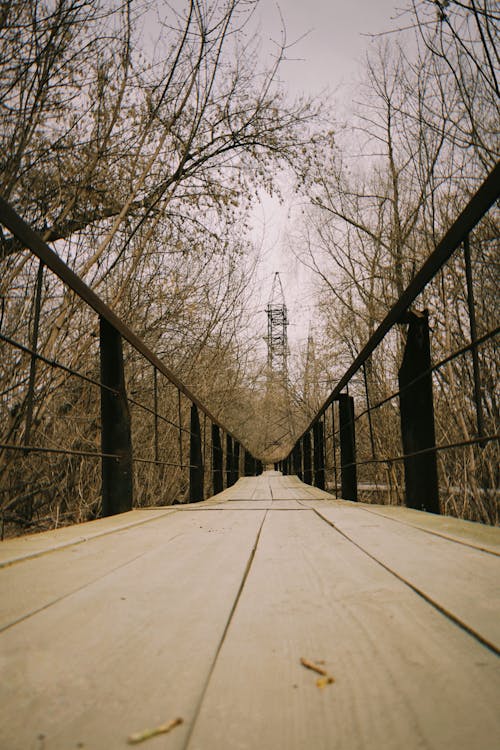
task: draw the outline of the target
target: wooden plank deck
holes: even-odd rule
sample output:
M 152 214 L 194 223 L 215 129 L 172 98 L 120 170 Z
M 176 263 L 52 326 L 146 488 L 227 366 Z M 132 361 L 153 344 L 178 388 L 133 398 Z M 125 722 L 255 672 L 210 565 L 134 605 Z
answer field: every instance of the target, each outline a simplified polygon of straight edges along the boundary
M 169 733 L 145 740 L 144 748 L 168 750 L 332 750 L 434 748 L 497 750 L 500 745 L 499 596 L 500 530 L 402 509 L 342 502 L 293 478 L 267 471 L 261 478 L 246 478 L 211 500 L 195 505 L 140 510 L 87 524 L 0 543 L 1 610 L 0 615 L 0 748 L 7 750 L 66 750 L 70 748 L 125 748 L 130 735 L 182 716 L 183 722 Z M 301 657 L 321 665 L 336 681 L 318 688 L 317 675 L 300 664 Z

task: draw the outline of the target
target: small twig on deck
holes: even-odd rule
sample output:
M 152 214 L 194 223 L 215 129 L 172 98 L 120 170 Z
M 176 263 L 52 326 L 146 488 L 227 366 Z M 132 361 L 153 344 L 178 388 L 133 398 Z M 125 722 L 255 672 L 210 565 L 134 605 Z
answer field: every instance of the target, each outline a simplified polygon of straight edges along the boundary
M 130 735 L 127 740 L 129 744 L 137 744 L 158 735 L 168 733 L 177 726 L 183 723 L 183 718 L 177 718 L 151 729 Z
M 316 684 L 317 687 L 323 689 L 326 685 L 335 683 L 335 679 L 328 673 L 326 669 L 302 657 L 301 656 L 300 662 L 303 666 L 315 672 L 321 676 L 317 679 Z
M 328 674 L 327 670 L 302 657 L 301 657 L 300 661 L 303 666 L 323 676 L 327 676 Z

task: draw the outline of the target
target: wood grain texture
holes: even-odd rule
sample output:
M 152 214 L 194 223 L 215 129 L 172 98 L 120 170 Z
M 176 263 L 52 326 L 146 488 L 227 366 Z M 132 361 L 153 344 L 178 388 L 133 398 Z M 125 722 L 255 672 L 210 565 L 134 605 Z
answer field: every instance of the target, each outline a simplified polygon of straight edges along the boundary
M 364 509 L 384 516 L 401 523 L 405 523 L 421 529 L 495 554 L 500 556 L 500 528 L 475 522 L 467 521 L 447 516 L 440 516 L 398 506 L 378 506 L 366 505 Z
M 137 511 L 79 526 L 6 542 L 3 559 L 16 561 L 0 570 L 0 670 L 0 748 L 8 750 L 65 750 L 81 746 L 101 750 L 127 747 L 126 738 L 183 717 L 184 722 L 167 735 L 150 738 L 144 746 L 169 750 L 459 750 L 495 750 L 500 744 L 499 716 L 500 682 L 498 660 L 492 651 L 441 611 L 445 610 L 488 640 L 497 639 L 499 615 L 495 576 L 500 559 L 476 546 L 491 546 L 495 537 L 462 522 L 410 511 L 342 501 L 297 480 L 270 472 L 256 478 L 244 478 L 212 499 L 198 504 Z M 326 670 L 336 681 L 318 689 L 315 674 L 300 663 L 302 657 Z
M 156 548 L 166 546 L 183 532 L 184 522 L 179 518 L 180 514 L 168 515 L 164 514 L 153 523 L 117 528 L 113 534 L 91 536 L 83 543 L 59 546 L 57 542 L 57 532 L 53 532 L 55 547 L 53 553 L 18 561 L 14 566 L 0 570 L 0 631 L 10 626 L 66 596 L 105 577 L 114 571 L 140 558 Z
M 188 746 L 189 750 L 247 749 L 328 750 L 400 750 L 404 748 L 496 750 L 500 741 L 500 727 L 496 703 L 500 688 L 500 677 L 495 656 L 316 516 L 297 512 L 279 513 L 268 512 L 252 567 L 209 683 Z M 336 681 L 322 690 L 315 686 L 315 676 L 299 664 L 301 656 L 322 663 Z
M 337 499 L 330 494 L 309 486 L 305 485 L 299 489 L 300 498 L 310 507 L 324 507 L 325 501 L 336 507 L 350 507 L 359 509 L 386 517 L 398 522 L 407 524 L 434 534 L 442 536 L 495 554 L 500 555 L 500 528 L 470 521 L 466 521 L 452 517 L 438 515 L 400 506 L 381 505 L 368 503 L 354 502 Z
M 175 512 L 173 508 L 139 509 L 113 516 L 71 526 L 62 527 L 58 529 L 9 539 L 0 542 L 0 568 L 20 560 L 45 554 L 64 547 L 82 543 L 94 538 L 112 533 L 154 520 L 170 513 Z
M 500 650 L 500 619 L 499 614 L 500 592 L 500 557 L 424 532 L 420 529 L 404 524 L 399 524 L 379 515 L 362 513 L 357 508 L 327 507 L 317 511 L 352 541 L 381 563 L 389 568 L 493 646 Z
M 44 750 L 69 750 L 81 742 L 85 748 L 125 748 L 127 736 L 180 716 L 186 721 L 168 736 L 168 748 L 182 748 L 192 715 L 198 702 L 240 586 L 264 514 L 218 513 L 172 515 L 176 536 L 169 540 L 159 538 L 149 551 L 0 634 L 1 671 L 0 700 L 0 747 L 10 750 L 25 750 L 36 746 L 39 733 L 45 735 Z M 150 742 L 151 748 L 161 746 L 162 738 Z

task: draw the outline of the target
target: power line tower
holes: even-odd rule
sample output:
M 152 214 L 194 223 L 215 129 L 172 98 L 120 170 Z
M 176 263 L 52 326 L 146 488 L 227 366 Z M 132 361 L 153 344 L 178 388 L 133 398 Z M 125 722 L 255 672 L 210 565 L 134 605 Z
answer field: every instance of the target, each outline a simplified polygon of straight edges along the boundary
M 266 394 L 264 402 L 264 411 L 265 417 L 263 450 L 269 461 L 274 461 L 283 451 L 283 446 L 290 442 L 294 433 L 293 417 L 288 375 L 288 345 L 287 328 L 289 324 L 288 315 L 284 294 L 279 272 L 275 272 L 270 295 L 266 310 L 268 323 L 267 330 L 268 361 Z
M 268 379 L 286 384 L 288 380 L 288 369 L 287 365 L 288 353 L 288 341 L 287 337 L 288 315 L 281 282 L 279 272 L 275 272 L 269 300 L 266 309 L 268 320 L 267 344 L 268 348 Z

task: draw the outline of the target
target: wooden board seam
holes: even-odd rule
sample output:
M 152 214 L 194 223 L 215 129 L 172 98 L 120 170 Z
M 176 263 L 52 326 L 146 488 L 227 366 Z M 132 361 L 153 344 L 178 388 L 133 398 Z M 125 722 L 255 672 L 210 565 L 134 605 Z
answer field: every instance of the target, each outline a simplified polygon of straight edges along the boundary
M 459 544 L 496 556 L 500 556 L 500 552 L 484 546 L 479 543 L 475 543 L 466 539 L 456 537 L 451 534 L 444 533 L 424 526 L 410 521 L 390 516 L 385 514 L 381 511 L 367 507 L 360 507 L 361 510 L 368 512 L 388 520 L 397 522 L 403 525 L 412 527 L 429 534 L 437 536 L 451 542 Z M 446 516 L 437 516 L 440 518 L 446 518 Z
M 110 529 L 59 544 L 51 547 L 8 559 L 0 562 L 0 569 L 30 560 L 73 546 L 75 546 L 101 538 L 105 536 L 120 532 L 134 527 L 153 522 L 178 511 L 174 508 L 169 508 L 166 512 L 151 518 L 147 518 L 131 522 L 122 526 L 116 528 Z M 71 526 L 77 527 L 78 523 Z M 60 527 L 64 529 L 69 527 Z
M 406 578 L 373 555 L 327 518 L 317 509 L 313 509 L 316 514 L 326 523 L 371 559 L 382 567 L 410 588 L 438 611 L 457 625 L 485 647 L 496 655 L 500 657 L 500 650 L 491 642 L 461 620 L 455 615 L 444 607 Z
M 372 507 L 368 504 L 342 500 L 337 498 L 331 498 L 341 504 L 346 503 L 350 507 L 355 507 L 360 510 L 371 513 L 388 520 L 397 522 L 403 525 L 411 527 L 446 540 L 452 542 L 496 556 L 500 556 L 500 551 L 495 550 L 490 547 L 460 537 L 454 536 L 452 532 L 448 533 L 441 532 L 424 526 L 417 521 L 413 522 L 409 520 L 398 518 L 392 515 L 388 515 L 378 508 Z M 297 499 L 297 502 L 302 504 L 309 501 L 309 497 L 301 499 Z M 461 520 L 452 516 L 437 516 L 440 518 L 451 518 L 458 521 Z M 406 506 L 386 506 L 389 507 L 400 507 L 404 509 Z M 310 508 L 312 507 L 304 504 L 304 507 Z
M 216 649 L 196 706 L 193 712 L 191 723 L 185 739 L 184 750 L 187 750 L 199 715 L 219 656 L 227 636 L 231 624 L 251 569 L 255 556 L 265 522 L 268 514 L 267 508 L 264 512 L 264 516 L 258 530 L 255 541 L 249 556 L 242 579 L 233 603 L 225 626 L 221 637 Z
M 81 591 L 106 577 L 108 575 L 115 572 L 139 559 L 151 551 L 149 550 L 145 550 L 134 557 L 109 570 L 93 579 L 76 588 L 66 592 L 62 595 L 27 613 L 19 617 L 5 625 L 0 626 L 0 633 L 2 633 L 14 626 L 34 616 L 80 591 Z

